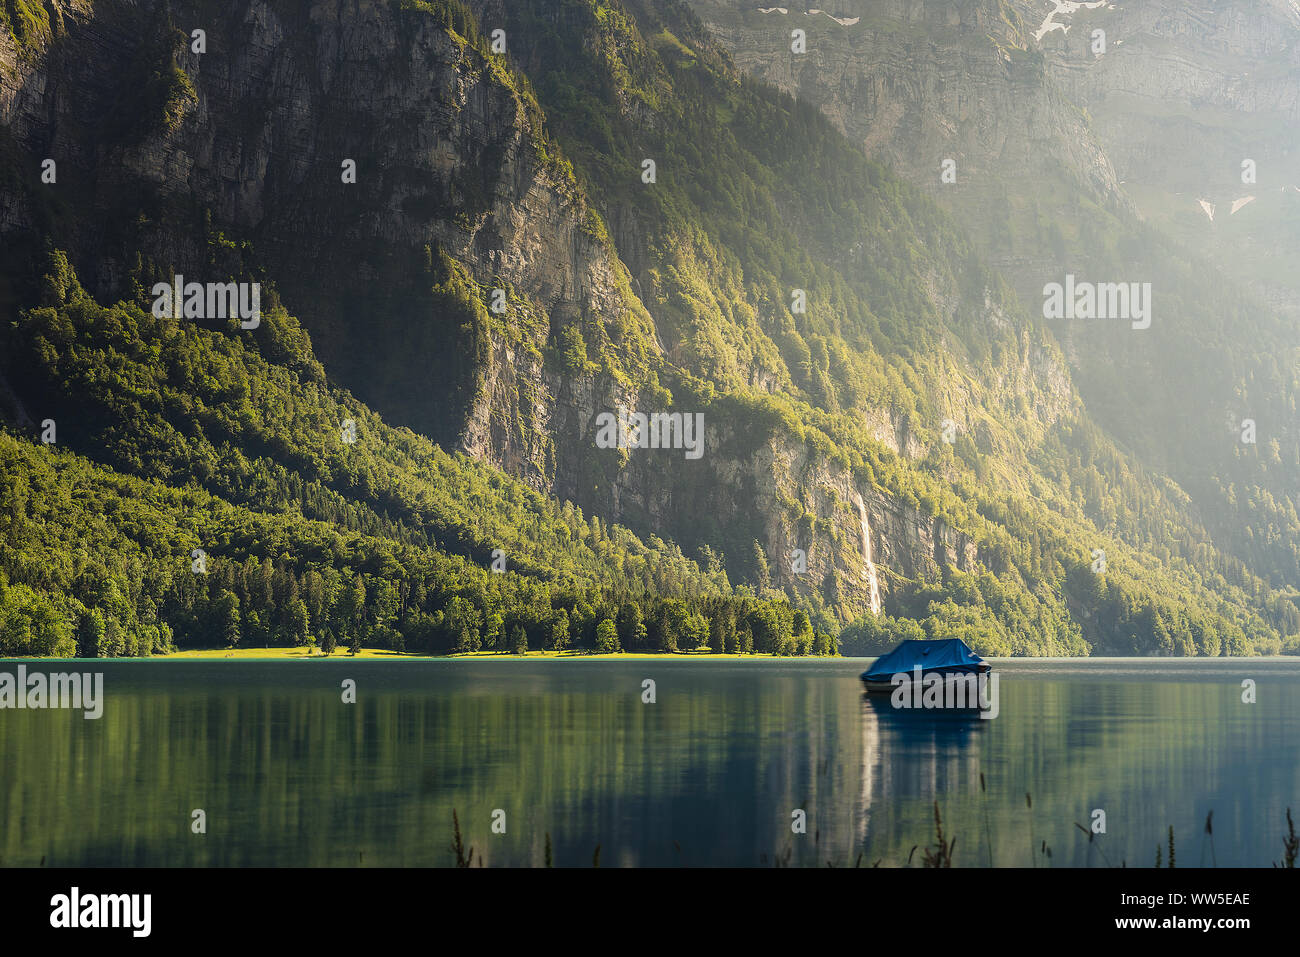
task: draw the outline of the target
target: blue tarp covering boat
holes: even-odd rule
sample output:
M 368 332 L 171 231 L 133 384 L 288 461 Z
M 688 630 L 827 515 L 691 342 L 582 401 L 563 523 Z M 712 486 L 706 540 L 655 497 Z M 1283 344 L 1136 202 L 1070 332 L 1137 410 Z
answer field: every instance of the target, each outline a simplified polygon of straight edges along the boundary
M 889 686 L 894 675 L 900 673 L 912 674 L 915 666 L 920 665 L 923 675 L 934 673 L 943 674 L 976 674 L 989 671 L 991 667 L 959 639 L 942 639 L 938 640 L 904 640 L 897 648 L 876 660 L 868 670 L 862 673 L 861 679 L 870 686 Z

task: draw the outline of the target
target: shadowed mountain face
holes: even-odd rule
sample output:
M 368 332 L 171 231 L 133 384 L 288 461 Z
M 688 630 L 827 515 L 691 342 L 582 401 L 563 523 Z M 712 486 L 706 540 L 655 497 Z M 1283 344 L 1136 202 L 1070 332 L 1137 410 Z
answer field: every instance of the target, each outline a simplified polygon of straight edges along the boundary
M 1113 94 L 1072 51 L 1078 31 L 1045 30 L 1030 4 L 860 4 L 828 17 L 704 2 L 522 2 L 110 3 L 15 4 L 0 23 L 0 300 L 11 314 L 0 395 L 11 431 L 31 437 L 50 406 L 76 421 L 77 390 L 87 390 L 90 427 L 67 433 L 77 454 L 142 480 L 189 484 L 258 511 L 273 507 L 230 471 L 240 455 L 365 504 L 381 537 L 395 521 L 418 530 L 429 514 L 390 505 L 415 501 L 420 445 L 394 468 L 339 487 L 312 462 L 310 429 L 228 419 L 219 435 L 156 363 L 181 362 L 192 346 L 156 349 L 166 324 L 123 320 L 133 375 L 123 376 L 94 309 L 153 310 L 158 282 L 260 282 L 274 321 L 257 330 L 204 327 L 218 353 L 235 336 L 252 394 L 321 413 L 380 417 L 472 457 L 543 512 L 565 499 L 658 549 L 700 557 L 667 575 L 674 595 L 733 589 L 792 602 L 860 650 L 912 634 L 964 637 L 985 653 L 1276 651 L 1300 626 L 1290 586 L 1297 580 L 1295 364 L 1286 324 L 1260 302 L 1149 222 L 1107 128 L 1080 105 Z M 1134 282 L 1133 317 L 1044 319 L 1044 286 Z M 450 491 L 434 546 L 484 563 L 493 552 L 485 510 L 466 482 Z M 151 434 L 165 421 L 184 443 L 202 432 L 215 452 L 203 467 L 121 444 L 131 429 Z M 617 587 L 619 570 L 593 574 L 578 558 L 585 587 Z M 1240 419 L 1258 420 L 1259 442 L 1240 443 Z M 795 22 L 806 31 L 806 53 L 790 51 Z

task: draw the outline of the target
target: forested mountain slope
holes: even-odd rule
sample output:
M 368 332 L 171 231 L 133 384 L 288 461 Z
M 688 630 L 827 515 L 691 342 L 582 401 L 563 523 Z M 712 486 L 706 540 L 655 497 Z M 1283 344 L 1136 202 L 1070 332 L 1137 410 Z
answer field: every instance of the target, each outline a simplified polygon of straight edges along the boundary
M 297 321 L 275 306 L 265 314 L 257 351 L 240 329 L 155 317 L 133 305 L 99 306 L 85 293 L 62 255 L 55 253 L 43 284 L 45 305 L 32 309 L 0 337 L 16 388 L 42 415 L 42 444 L 0 433 L 3 550 L 0 554 L 0 652 L 17 653 L 147 654 L 185 645 L 270 645 L 345 642 L 424 652 L 597 647 L 597 626 L 609 619 L 624 650 L 693 648 L 709 640 L 720 650 L 829 651 L 826 637 L 816 647 L 809 619 L 775 596 L 762 600 L 735 594 L 721 570 L 703 571 L 674 547 L 652 538 L 649 542 L 528 489 L 492 468 L 444 452 L 426 439 L 392 427 L 326 380 Z
M 1214 653 L 1276 650 L 1300 629 L 1300 613 L 1277 577 L 1220 548 L 1200 508 L 1160 467 L 1116 443 L 1075 386 L 1066 349 L 982 260 L 978 247 L 942 208 L 864 154 L 815 110 L 739 73 L 696 18 L 680 3 L 517 2 L 115 3 L 34 5 L 0 31 L 0 241 L 5 257 L 5 367 L 14 472 L 45 471 L 34 423 L 53 417 L 78 469 L 179 495 L 208 495 L 252 522 L 294 516 L 277 552 L 257 538 L 238 557 L 306 582 L 294 535 L 350 533 L 424 550 L 422 562 L 475 563 L 466 580 L 525 590 L 559 575 L 526 633 L 541 642 L 564 609 L 571 639 L 593 641 L 600 599 L 635 645 L 637 614 L 674 635 L 790 650 L 846 623 L 845 650 L 869 650 L 899 634 L 960 635 L 985 653 Z M 458 647 L 471 617 L 483 635 L 501 603 L 422 572 L 425 599 L 356 615 L 337 606 L 325 626 L 379 642 Z M 256 330 L 153 317 L 152 289 L 177 274 L 201 282 L 261 281 L 267 310 Z M 698 459 L 677 448 L 602 448 L 598 416 L 622 408 L 702 417 L 705 444 Z M 157 611 L 173 630 L 280 614 L 279 594 L 228 587 L 194 619 Z M 42 577 L 6 544 L 6 576 L 70 614 L 71 573 Z M 139 597 L 109 615 L 125 631 L 150 618 Z M 519 563 L 520 579 L 485 572 L 497 547 Z M 342 448 L 337 433 L 345 417 L 358 424 L 358 443 Z M 356 564 L 331 559 L 341 589 Z M 56 160 L 57 181 L 42 181 L 44 158 Z M 177 540 L 171 563 L 200 545 Z
M 1150 327 L 1141 330 L 1116 320 L 1044 320 L 1063 351 L 1090 416 L 1136 460 L 1177 480 L 1218 545 L 1279 587 L 1292 589 L 1300 578 L 1300 424 L 1296 404 L 1300 383 L 1300 303 L 1290 262 L 1300 251 L 1294 226 L 1299 191 L 1288 177 L 1299 129 L 1294 108 L 1300 93 L 1300 14 L 1288 3 L 1139 0 L 1124 4 L 1055 4 L 1042 0 L 972 0 L 964 3 L 843 0 L 831 16 L 724 0 L 692 0 L 689 4 L 741 68 L 809 101 L 864 151 L 953 212 L 985 259 L 1009 278 L 1027 312 L 1040 316 L 1046 286 L 1072 275 L 1081 282 L 1151 284 Z M 790 32 L 806 31 L 807 53 L 791 54 Z

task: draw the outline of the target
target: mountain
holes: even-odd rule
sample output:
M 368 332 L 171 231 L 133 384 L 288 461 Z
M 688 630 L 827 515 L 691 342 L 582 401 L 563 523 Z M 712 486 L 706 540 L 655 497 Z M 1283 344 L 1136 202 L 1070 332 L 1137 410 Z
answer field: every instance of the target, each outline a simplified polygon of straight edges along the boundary
M 528 489 L 494 469 L 443 451 L 423 437 L 390 427 L 348 394 L 329 384 L 297 322 L 275 305 L 264 314 L 256 349 L 239 329 L 155 316 L 130 303 L 102 307 L 85 292 L 63 255 L 54 253 L 44 283 L 43 304 L 26 312 L 3 339 L 11 376 L 25 409 L 40 409 L 40 444 L 3 432 L 4 575 L 0 577 L 0 641 L 6 653 L 158 654 L 183 644 L 302 645 L 321 635 L 401 651 L 595 647 L 599 624 L 611 621 L 625 650 L 676 649 L 677 640 L 787 653 L 829 650 L 803 615 L 778 598 L 758 599 L 735 593 L 719 568 L 703 569 L 657 538 L 643 543 L 629 532 Z
M 882 20 L 926 83 L 980 69 L 991 76 L 980 116 L 1016 130 L 1015 96 L 1040 100 L 1036 169 L 1052 169 L 1087 212 L 1078 229 L 1108 229 L 1089 262 L 1148 267 L 1163 298 L 1149 337 L 1119 326 L 1067 330 L 1045 319 L 976 215 L 906 175 L 849 122 L 747 74 L 725 31 L 679 2 L 561 2 L 14 3 L 0 22 L 0 237 L 4 258 L 3 378 L 10 528 L 0 559 L 8 587 L 79 628 L 94 614 L 129 634 L 143 622 L 210 638 L 253 612 L 265 641 L 326 627 L 372 644 L 441 649 L 512 633 L 515 614 L 530 644 L 546 643 L 563 611 L 570 640 L 593 646 L 598 621 L 616 619 L 624 646 L 744 648 L 812 651 L 816 634 L 839 632 L 844 651 L 870 651 L 901 636 L 961 637 L 987 654 L 1275 652 L 1300 632 L 1291 432 L 1242 463 L 1177 413 L 1222 414 L 1225 395 L 1269 411 L 1294 399 L 1285 325 L 1138 217 L 1084 118 L 1061 120 L 1069 100 L 1004 4 L 985 47 L 935 69 L 907 51 L 966 31 L 938 16 Z M 68 499 L 88 483 L 149 490 L 144 499 L 198 496 L 240 527 L 280 519 L 283 531 L 241 535 L 224 584 L 182 613 L 170 601 L 198 539 L 173 504 L 149 522 L 177 530 L 142 541 L 125 518 L 109 523 L 155 563 L 117 602 L 79 585 L 80 545 L 30 518 L 29 476 Z M 266 308 L 260 326 L 157 316 L 157 297 L 179 275 L 194 283 L 260 283 Z M 703 426 L 703 444 L 611 442 L 600 435 L 625 410 Z M 328 568 L 338 587 L 304 629 L 279 600 Z M 361 555 L 320 554 L 320 536 L 367 536 Z M 393 574 L 379 554 L 401 547 L 396 603 L 371 597 Z M 1072 245 L 1046 180 L 1036 208 Z M 37 441 L 45 418 L 58 422 L 58 451 Z M 810 46 L 840 22 L 808 17 Z M 504 578 L 489 571 L 497 548 L 512 556 Z M 344 418 L 358 428 L 355 445 L 339 444 Z M 60 559 L 45 570 L 31 557 L 39 546 Z M 1262 517 L 1259 541 L 1233 523 Z M 1005 232 L 1023 246 L 1019 213 Z
M 1295 222 L 1300 189 L 1292 168 L 1300 139 L 1297 93 L 1300 85 L 1300 9 L 1286 0 L 1175 3 L 1149 2 L 1075 11 L 1070 32 L 1055 31 L 1043 37 L 1043 50 L 1065 91 L 1087 112 L 1098 137 L 1140 215 L 1214 261 L 1218 269 L 1249 286 L 1253 293 L 1294 320 L 1300 316 L 1300 287 L 1289 264 L 1300 245 Z M 1079 39 L 1100 28 L 1115 40 L 1104 55 L 1094 56 Z
M 1138 331 L 1111 324 L 1049 322 L 1070 364 L 1073 381 L 1093 418 L 1134 458 L 1176 480 L 1218 545 L 1288 592 L 1297 580 L 1294 522 L 1300 442 L 1296 426 L 1297 312 L 1288 260 L 1299 250 L 1280 183 L 1295 134 L 1294 99 L 1300 84 L 1294 61 L 1299 27 L 1291 4 L 1132 3 L 1123 5 L 998 2 L 919 4 L 846 0 L 830 14 L 710 0 L 692 0 L 691 6 L 740 67 L 811 103 L 853 141 L 955 214 L 988 262 L 1009 279 L 1028 313 L 1042 310 L 1045 287 L 1071 274 L 1082 280 L 1151 282 L 1154 304 L 1151 328 Z M 807 53 L 790 53 L 790 30 L 807 30 Z M 1219 205 L 1212 223 L 1197 199 L 1206 197 Z M 1246 158 L 1262 188 L 1244 185 Z M 952 160 L 954 176 L 943 177 L 945 160 Z

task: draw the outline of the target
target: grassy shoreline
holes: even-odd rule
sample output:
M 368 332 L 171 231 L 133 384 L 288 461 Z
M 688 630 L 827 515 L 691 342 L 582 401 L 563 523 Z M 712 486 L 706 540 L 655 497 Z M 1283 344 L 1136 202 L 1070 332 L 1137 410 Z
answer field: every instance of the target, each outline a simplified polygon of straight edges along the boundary
M 306 661 L 377 659 L 383 660 L 520 659 L 576 660 L 591 659 L 770 659 L 783 657 L 767 653 L 733 654 L 706 652 L 656 652 L 599 654 L 585 651 L 530 651 L 525 655 L 487 651 L 433 655 L 377 649 L 363 649 L 353 656 L 347 648 L 340 648 L 328 656 L 317 648 L 297 647 L 275 647 L 271 648 L 236 648 L 188 649 L 167 654 L 144 657 L 119 657 L 104 659 L 23 657 L 0 659 L 19 661 L 145 661 L 196 660 L 265 661 L 269 660 Z M 827 657 L 806 656 L 786 657 L 790 660 L 835 660 Z
M 354 655 L 344 646 L 327 656 L 316 647 L 271 647 L 267 648 L 227 648 L 187 649 L 163 655 L 107 658 L 66 658 L 27 656 L 0 657 L 0 661 L 196 661 L 269 661 L 373 660 L 442 660 L 465 659 L 504 660 L 587 660 L 592 659 L 641 660 L 767 660 L 778 659 L 790 661 L 874 660 L 878 655 L 854 656 L 782 656 L 769 653 L 717 653 L 703 650 L 687 652 L 620 652 L 605 654 L 582 650 L 548 651 L 530 651 L 525 655 L 488 651 L 434 655 L 378 649 L 364 649 Z M 1300 660 L 1298 655 L 1257 655 L 1253 656 L 1172 656 L 986 657 L 990 663 L 1022 663 L 1045 664 L 1055 663 L 1130 664 L 1139 662 L 1182 663 L 1251 663 L 1292 662 Z

